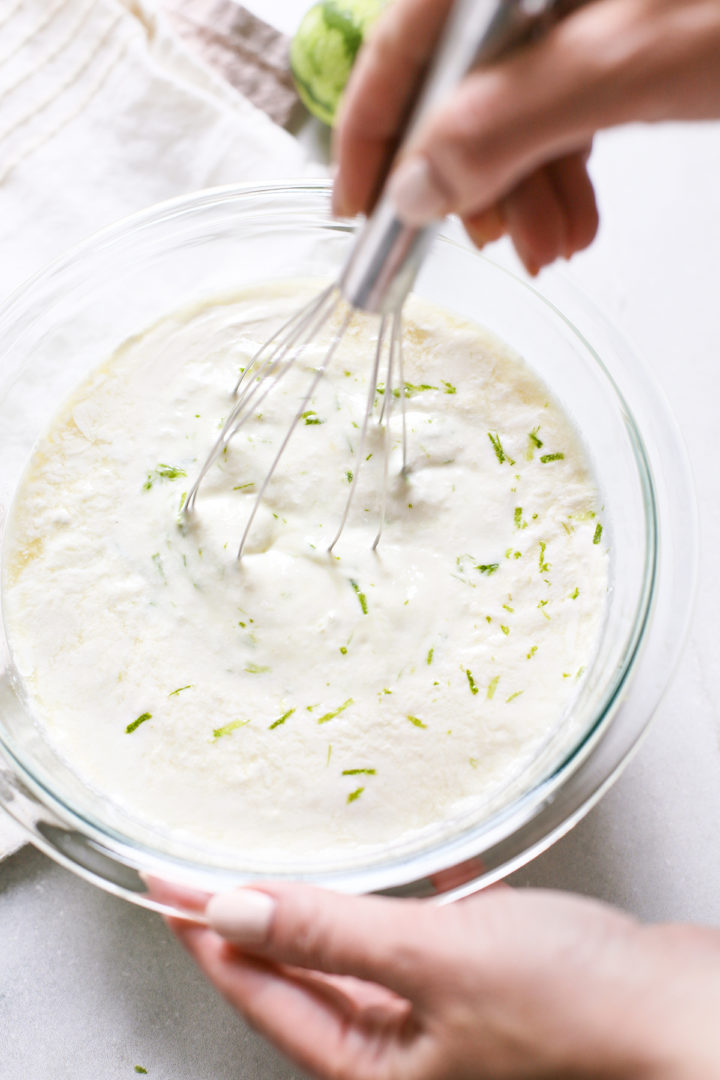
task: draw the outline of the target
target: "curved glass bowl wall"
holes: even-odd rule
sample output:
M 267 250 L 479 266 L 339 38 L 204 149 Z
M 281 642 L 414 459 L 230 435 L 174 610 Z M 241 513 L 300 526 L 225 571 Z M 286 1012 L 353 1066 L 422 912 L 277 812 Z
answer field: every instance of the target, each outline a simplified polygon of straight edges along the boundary
M 152 907 L 179 909 L 183 902 L 148 894 L 147 875 L 187 888 L 215 892 L 264 876 L 300 877 L 345 890 L 457 897 L 497 878 L 532 857 L 570 827 L 612 780 L 643 732 L 677 659 L 689 615 L 694 563 L 694 506 L 684 453 L 665 403 L 626 346 L 586 301 L 563 288 L 556 307 L 525 282 L 442 234 L 416 283 L 417 294 L 488 327 L 526 357 L 573 419 L 584 441 L 601 490 L 604 530 L 611 552 L 611 584 L 601 641 L 566 718 L 535 760 L 494 803 L 479 804 L 471 817 L 440 823 L 411 844 L 396 845 L 368 864 L 349 857 L 344 864 L 266 865 L 233 852 L 196 847 L 139 822 L 88 790 L 45 740 L 31 714 L 4 635 L 0 640 L 0 800 L 36 843 L 54 857 L 104 887 Z M 291 186 L 241 187 L 203 193 L 153 208 L 99 234 L 36 277 L 0 308 L 0 517 L 3 522 L 32 448 L 66 394 L 123 341 L 187 302 L 214 297 L 271 278 L 335 278 L 352 242 L 352 228 L 330 220 L 328 186 L 300 182 Z

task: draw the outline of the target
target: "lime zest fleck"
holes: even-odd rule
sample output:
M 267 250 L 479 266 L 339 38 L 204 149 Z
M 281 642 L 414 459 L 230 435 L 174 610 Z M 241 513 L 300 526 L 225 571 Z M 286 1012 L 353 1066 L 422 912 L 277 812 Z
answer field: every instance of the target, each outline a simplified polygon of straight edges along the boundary
M 548 599 L 538 601 L 537 607 L 541 612 L 546 619 L 550 620 L 550 616 L 545 610 L 546 605 L 550 602 Z
M 217 740 L 217 739 L 249 724 L 251 720 L 239 720 L 233 721 L 219 728 L 213 730 L 213 739 Z
M 156 476 L 161 478 L 173 480 L 182 477 L 186 477 L 187 475 L 186 471 L 176 466 L 161 463 L 154 471 Z
M 340 654 L 346 655 L 348 652 L 347 646 L 342 645 L 338 650 L 342 653 Z
M 176 689 L 168 694 L 168 696 L 175 696 L 179 694 L 183 691 L 192 688 L 193 684 L 187 684 Z
M 539 449 L 543 446 L 543 442 L 539 438 L 537 434 L 539 430 L 539 426 L 537 426 L 529 433 L 528 438 L 535 447 Z
M 139 1074 L 148 1074 L 148 1070 L 144 1067 L 140 1065 L 135 1065 L 134 1067 L 134 1071 Z
M 125 733 L 132 733 L 142 724 L 152 718 L 152 714 L 148 712 L 143 712 L 138 718 L 127 725 L 125 729 Z
M 427 653 L 426 662 L 427 665 L 431 665 L 433 661 L 434 648 L 432 646 Z
M 534 656 L 538 649 L 538 645 L 533 645 L 526 655 L 526 659 L 530 659 Z
M 506 610 L 511 613 L 514 613 L 514 608 L 507 604 L 503 604 L 502 607 Z
M 326 767 L 329 766 L 332 754 L 332 744 L 328 744 L 328 747 L 326 763 Z
M 324 423 L 325 421 L 318 417 L 315 410 L 307 410 L 301 414 L 301 417 L 304 421 L 305 425 L 319 425 Z
M 357 597 L 364 615 L 368 615 L 368 608 L 366 595 L 360 589 L 359 585 L 354 579 L 350 579 L 350 583 Z
M 498 433 L 488 432 L 488 437 L 490 440 L 499 463 L 501 464 L 507 461 L 510 465 L 514 465 L 515 461 L 505 452 Z
M 523 694 L 525 692 L 521 690 L 513 693 L 509 695 L 506 699 L 506 704 L 512 701 Z
M 352 792 L 348 794 L 347 799 L 347 804 L 351 803 L 355 801 L 361 796 L 365 789 L 364 787 L 359 787 Z
M 376 775 L 376 768 L 353 768 L 342 770 L 342 776 L 368 775 Z
M 603 528 L 602 524 L 598 522 L 595 529 L 593 537 L 593 544 L 599 544 L 602 534 Z
M 257 664 L 249 661 L 244 668 L 244 672 L 252 674 L 264 673 L 271 670 L 271 666 Z
M 551 565 L 547 562 L 545 560 L 546 543 L 543 541 L 539 541 L 539 569 L 541 573 L 546 573 L 550 571 Z
M 255 487 L 255 482 L 251 481 L 252 482 L 248 482 L 238 485 L 234 486 L 232 490 L 235 491 L 243 490 L 247 490 Z
M 296 710 L 295 708 L 291 708 L 280 717 L 269 725 L 268 730 L 272 730 L 277 727 L 285 723 L 286 721 Z
M 565 455 L 561 452 L 556 452 L 554 453 L 550 453 L 543 455 L 541 455 L 539 459 L 541 463 L 547 463 L 559 460 L 563 460 Z
M 353 698 L 348 698 L 344 703 L 335 710 L 324 714 L 317 720 L 317 724 L 323 724 L 333 719 L 342 713 L 342 712 L 355 702 Z
M 445 394 L 456 394 L 457 392 L 456 387 L 452 384 L 446 380 L 440 380 L 445 388 Z
M 528 527 L 527 522 L 522 520 L 522 507 L 515 507 L 514 512 L 514 524 L 517 529 L 524 529 Z
M 415 726 L 419 728 L 427 728 L 427 726 L 422 720 L 415 716 L 406 713 L 406 718 Z
M 500 629 L 501 627 L 501 630 L 506 636 L 509 635 L 510 631 L 509 627 L 505 625 L 501 624 Z
M 582 675 L 585 669 L 584 665 L 581 665 L 576 673 L 575 678 L 576 680 L 580 678 Z
M 470 670 L 469 669 L 465 669 L 466 674 L 470 690 L 473 695 L 477 695 L 479 691 L 478 687 Z
M 487 574 L 489 576 L 496 572 L 499 567 L 499 563 L 491 563 L 489 564 L 477 564 L 475 568 L 481 573 Z
M 579 588 L 576 586 L 573 592 L 573 593 L 570 594 L 569 598 L 574 600 L 575 599 L 579 596 Z
M 345 473 L 345 476 L 349 484 L 352 483 L 354 474 L 352 470 L 348 469 Z
M 470 757 L 468 760 L 471 767 L 475 769 L 477 768 L 479 763 L 477 758 Z
M 487 690 L 486 696 L 488 700 L 492 699 L 494 695 L 500 680 L 500 675 L 495 675 L 490 681 L 488 685 Z

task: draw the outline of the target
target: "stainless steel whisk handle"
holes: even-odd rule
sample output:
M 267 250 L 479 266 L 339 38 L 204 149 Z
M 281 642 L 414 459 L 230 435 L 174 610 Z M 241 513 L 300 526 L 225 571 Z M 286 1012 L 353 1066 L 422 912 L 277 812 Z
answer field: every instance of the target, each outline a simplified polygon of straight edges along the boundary
M 473 67 L 492 61 L 540 33 L 558 17 L 563 0 L 455 0 L 430 68 L 403 136 L 403 142 L 407 142 L 423 119 Z M 412 286 L 437 226 L 413 227 L 404 224 L 397 217 L 387 194 L 383 191 L 372 213 L 359 232 L 338 283 L 341 294 L 351 306 L 371 312 L 386 313 L 399 309 Z

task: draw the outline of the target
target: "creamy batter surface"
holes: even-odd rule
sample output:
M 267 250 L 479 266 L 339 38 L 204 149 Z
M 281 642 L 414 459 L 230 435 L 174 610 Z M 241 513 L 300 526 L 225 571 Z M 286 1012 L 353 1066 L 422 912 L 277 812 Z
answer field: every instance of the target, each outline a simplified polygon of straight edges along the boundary
M 373 551 L 383 477 L 383 427 L 378 421 L 387 389 L 381 374 L 367 443 L 360 455 L 359 438 L 378 323 L 358 315 L 300 422 L 256 519 L 243 558 L 236 561 L 238 542 L 263 476 L 327 343 L 318 340 L 212 467 L 191 516 L 182 512 L 190 485 L 233 404 L 231 387 L 259 344 L 313 291 L 313 283 L 288 281 L 179 311 L 127 343 L 87 379 L 62 409 L 38 446 L 16 499 L 5 550 L 4 582 L 7 629 L 19 671 L 46 737 L 89 786 L 137 822 L 153 825 L 168 835 L 280 865 L 372 857 L 474 809 L 480 815 L 530 763 L 564 719 L 590 662 L 601 625 L 608 581 L 608 557 L 595 484 L 579 437 L 547 389 L 519 357 L 487 332 L 418 301 L 407 305 L 403 355 L 409 472 L 402 477 L 399 387 L 392 396 L 387 521 L 379 548 Z M 333 554 L 326 553 L 356 470 L 359 483 L 347 526 Z

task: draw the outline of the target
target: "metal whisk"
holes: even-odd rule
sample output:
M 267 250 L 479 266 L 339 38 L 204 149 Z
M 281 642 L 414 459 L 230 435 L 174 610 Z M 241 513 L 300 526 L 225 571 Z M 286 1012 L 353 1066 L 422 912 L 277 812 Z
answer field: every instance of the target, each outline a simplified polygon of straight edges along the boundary
M 273 475 L 292 436 L 337 351 L 355 310 L 378 314 L 380 323 L 360 438 L 359 463 L 362 459 L 380 371 L 385 356 L 385 391 L 378 421 L 383 426 L 384 466 L 379 527 L 372 546 L 377 548 L 385 522 L 389 450 L 389 424 L 396 396 L 402 407 L 402 474 L 407 472 L 407 447 L 402 346 L 402 308 L 435 232 L 433 225 L 420 228 L 404 225 L 398 218 L 386 193 L 382 193 L 369 219 L 362 225 L 339 279 L 289 319 L 254 355 L 234 387 L 235 404 L 190 490 L 182 513 L 192 514 L 200 486 L 214 462 L 331 319 L 345 310 L 320 364 L 314 370 L 311 379 L 257 493 L 239 545 L 237 558 L 241 557 L 254 520 Z M 568 0 L 456 0 L 404 134 L 406 142 L 423 119 L 472 67 L 490 62 L 543 32 L 561 13 Z M 338 528 L 327 550 L 333 551 L 347 520 L 361 470 L 355 469 Z

